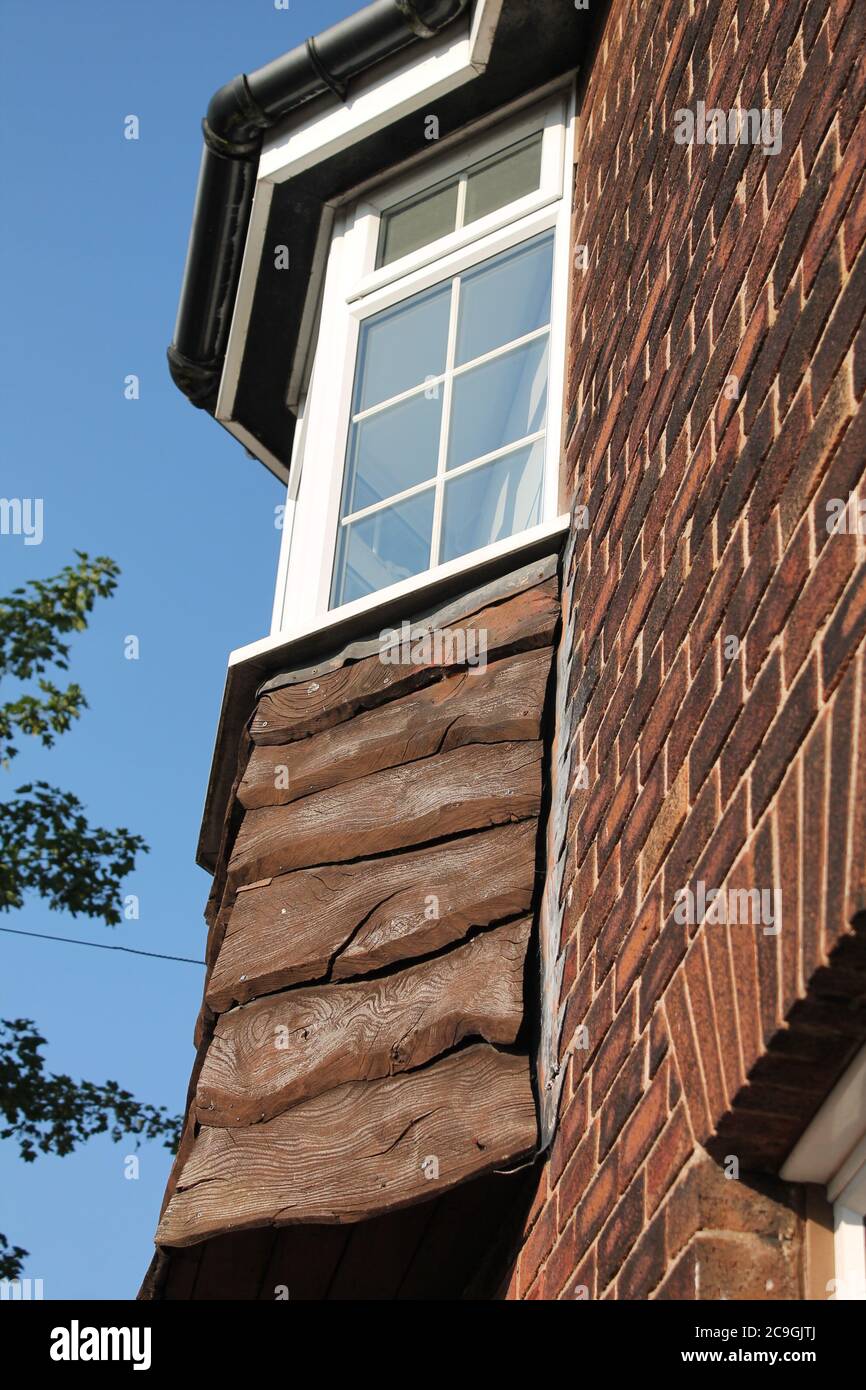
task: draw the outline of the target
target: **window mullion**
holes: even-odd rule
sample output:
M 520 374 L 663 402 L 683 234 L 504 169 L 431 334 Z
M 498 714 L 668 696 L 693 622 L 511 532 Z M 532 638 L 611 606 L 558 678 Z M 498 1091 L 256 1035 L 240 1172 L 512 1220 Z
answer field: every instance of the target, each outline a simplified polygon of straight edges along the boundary
M 431 542 L 431 566 L 438 564 L 444 496 L 444 484 L 450 435 L 450 421 L 460 297 L 461 276 L 457 275 L 452 284 L 452 296 L 443 397 L 440 445 L 435 488 L 433 526 Z
M 460 178 L 458 186 L 458 194 L 455 230 L 462 230 L 465 224 L 465 212 L 468 182 L 468 174 L 464 172 Z

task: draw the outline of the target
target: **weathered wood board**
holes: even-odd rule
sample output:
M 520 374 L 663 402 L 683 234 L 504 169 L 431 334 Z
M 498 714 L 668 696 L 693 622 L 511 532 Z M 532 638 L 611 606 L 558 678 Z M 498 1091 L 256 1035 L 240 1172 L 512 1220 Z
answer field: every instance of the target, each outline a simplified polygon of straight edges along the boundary
M 548 650 L 526 652 L 491 664 L 485 669 L 457 672 L 419 691 L 287 746 L 255 746 L 238 791 L 238 799 L 246 809 L 285 804 L 329 787 L 465 745 L 536 740 L 539 736 L 545 689 L 551 668 Z
M 208 910 L 207 978 L 183 1138 L 170 1178 L 158 1234 L 160 1280 L 175 1250 L 205 1243 L 206 1259 L 190 1262 L 166 1288 L 205 1290 L 203 1296 L 285 1282 L 275 1270 L 304 1268 L 304 1285 L 350 1291 L 368 1276 L 370 1241 L 386 1242 L 376 1255 L 376 1287 L 396 1290 L 449 1191 L 473 1178 L 521 1165 L 537 1150 L 538 1128 L 526 1012 L 527 977 L 536 964 L 534 918 L 544 866 L 539 861 L 539 834 L 554 640 L 560 619 L 556 560 L 548 556 L 409 618 L 399 634 L 409 645 L 388 654 L 375 627 L 343 645 L 304 647 L 306 664 L 271 677 L 232 727 L 246 731 L 231 754 L 233 778 Z M 289 1238 L 288 1228 L 315 1232 L 346 1224 L 358 1235 L 336 1239 L 317 1273 L 309 1279 L 310 1244 Z M 252 1265 L 235 1279 L 235 1258 Z
M 229 864 L 229 884 L 236 885 L 295 869 L 356 859 L 537 815 L 540 807 L 542 743 L 537 741 L 463 747 L 428 759 L 380 772 L 305 798 L 286 807 L 268 807 L 246 813 Z
M 349 864 L 296 871 L 239 893 L 229 913 L 225 933 L 205 994 L 209 1005 L 216 1012 L 292 985 L 323 978 L 346 979 L 427 954 L 463 938 L 471 928 L 487 926 L 530 911 L 535 883 L 536 823 L 533 819 L 467 835 L 443 844 Z
M 443 955 L 379 979 L 352 984 L 321 985 L 276 994 L 228 1012 L 220 1018 L 199 1079 L 196 1096 L 196 1115 L 202 1125 L 242 1126 L 267 1121 L 298 1102 L 349 1081 L 371 1080 L 418 1067 L 474 1036 L 502 1046 L 515 1043 L 523 1018 L 523 971 L 532 920 L 526 919 L 482 934 Z
M 499 1051 L 487 1044 L 476 1044 L 420 1070 L 377 1081 L 348 1083 L 297 1105 L 267 1123 L 238 1129 L 202 1126 L 157 1230 L 159 1244 L 182 1247 L 220 1232 L 299 1222 L 343 1223 L 427 1199 L 471 1176 L 513 1165 L 531 1153 L 536 1143 L 537 1125 L 528 1058 Z
M 366 708 L 397 698 L 440 676 L 442 669 L 462 665 L 457 643 L 453 651 L 434 652 L 435 659 L 396 665 L 384 664 L 379 655 L 368 657 L 313 679 L 287 685 L 263 696 L 251 724 L 251 735 L 256 743 L 279 744 L 303 737 L 346 720 Z M 458 626 L 466 634 L 484 634 L 488 659 L 497 654 L 550 646 L 559 618 L 558 585 L 554 578 L 464 618 Z

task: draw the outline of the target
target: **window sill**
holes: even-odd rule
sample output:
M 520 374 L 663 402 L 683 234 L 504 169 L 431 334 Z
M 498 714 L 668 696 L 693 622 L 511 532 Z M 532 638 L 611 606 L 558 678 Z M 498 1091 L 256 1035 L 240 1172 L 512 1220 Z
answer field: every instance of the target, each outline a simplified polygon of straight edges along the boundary
M 352 643 L 377 638 L 382 629 L 397 627 L 408 617 L 417 618 L 486 585 L 535 568 L 540 572 L 553 569 L 571 520 L 568 513 L 488 548 L 479 554 L 453 562 L 324 615 L 308 625 L 289 631 L 282 631 L 233 651 L 230 655 L 197 852 L 198 864 L 213 873 L 219 853 L 225 812 L 230 800 L 239 744 L 258 690 L 264 683 L 286 669 L 316 665 Z

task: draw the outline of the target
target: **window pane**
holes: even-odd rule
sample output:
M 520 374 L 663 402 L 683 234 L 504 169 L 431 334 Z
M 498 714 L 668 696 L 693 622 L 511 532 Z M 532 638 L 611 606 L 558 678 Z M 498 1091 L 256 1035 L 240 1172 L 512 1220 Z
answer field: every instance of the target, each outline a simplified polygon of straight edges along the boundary
M 549 323 L 553 264 L 553 238 L 550 234 L 485 263 L 482 267 L 464 276 L 461 283 L 456 365 L 463 365 L 490 351 Z
M 458 192 L 458 179 L 442 186 L 395 208 L 382 217 L 378 266 L 385 265 L 406 255 L 453 231 L 456 227 Z
M 539 523 L 542 515 L 544 444 L 538 443 L 481 466 L 447 482 L 445 486 L 440 562 L 445 562 L 517 533 Z
M 465 223 L 471 222 L 537 189 L 540 185 L 542 144 L 542 131 L 468 172 L 466 196 Z
M 544 336 L 469 370 L 454 378 L 452 415 L 447 467 L 453 469 L 545 428 L 548 366 L 548 338 Z
M 331 608 L 346 603 L 423 571 L 429 567 L 434 493 L 432 488 L 420 494 L 340 528 L 334 579 L 332 587 Z
M 436 471 L 439 449 L 441 421 L 441 392 L 438 399 L 421 392 L 396 405 L 385 408 L 353 424 L 349 448 L 347 485 L 341 515 L 346 515 L 379 502 L 433 477 Z
M 452 286 L 446 284 L 418 295 L 395 308 L 384 311 L 365 321 L 361 328 L 354 412 L 358 412 L 422 384 L 428 377 L 441 375 L 445 367 Z

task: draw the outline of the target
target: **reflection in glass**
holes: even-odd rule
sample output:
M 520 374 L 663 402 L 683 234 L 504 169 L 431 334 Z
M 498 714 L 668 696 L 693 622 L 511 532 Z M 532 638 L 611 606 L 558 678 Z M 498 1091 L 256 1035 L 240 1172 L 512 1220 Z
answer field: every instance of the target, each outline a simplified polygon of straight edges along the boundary
M 365 320 L 361 328 L 355 392 L 354 413 L 359 412 L 422 384 L 429 377 L 441 375 L 445 368 L 450 311 L 451 286 L 447 283 L 416 296 L 400 305 Z
M 350 602 L 429 568 L 432 527 L 434 491 L 432 487 L 424 492 L 351 523 L 340 526 L 331 600 L 331 608 Z
M 454 377 L 452 415 L 447 467 L 455 468 L 544 429 L 546 414 L 548 363 L 548 339 L 546 335 Z
M 342 514 L 348 515 L 402 492 L 435 476 L 438 461 L 441 413 L 441 393 L 432 388 L 408 398 L 393 406 L 383 408 L 353 424 L 349 448 L 347 481 Z
M 513 535 L 539 523 L 542 517 L 544 444 L 540 442 L 516 451 L 452 479 L 445 483 L 440 564 Z
M 478 268 L 462 277 L 456 363 L 460 366 L 548 324 L 550 320 L 553 253 L 553 234 L 548 234 L 516 249 L 484 263 Z

